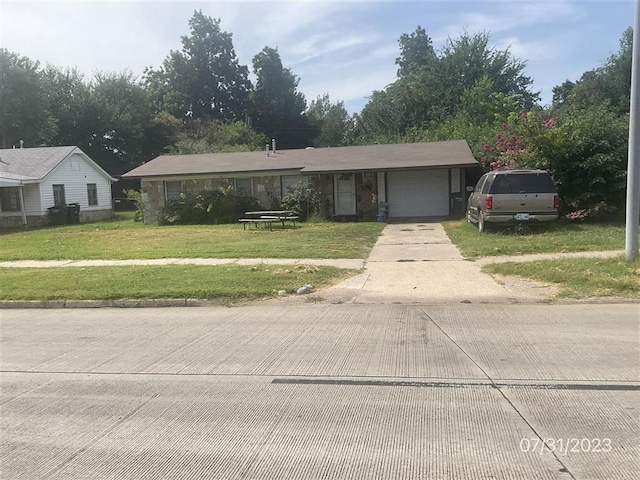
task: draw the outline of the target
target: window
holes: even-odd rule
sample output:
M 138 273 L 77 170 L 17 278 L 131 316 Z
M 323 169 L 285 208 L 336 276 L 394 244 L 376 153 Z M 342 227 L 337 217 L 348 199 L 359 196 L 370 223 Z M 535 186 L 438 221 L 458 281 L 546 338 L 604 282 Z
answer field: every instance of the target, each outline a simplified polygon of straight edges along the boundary
M 66 205 L 65 192 L 65 188 L 63 184 L 54 184 L 53 187 L 54 205 L 57 206 L 62 206 Z
M 98 201 L 97 184 L 87 184 L 88 205 L 90 206 L 94 205 L 98 205 Z
M 167 203 L 171 202 L 171 201 L 179 199 L 182 192 L 182 181 L 169 181 L 164 183 L 165 189 L 165 198 Z
M 480 192 L 483 194 L 487 194 L 489 190 L 489 186 L 491 185 L 491 182 L 488 176 L 485 176 L 484 179 Z
M 290 192 L 290 188 L 298 183 L 303 182 L 307 183 L 307 177 L 300 175 L 291 175 L 287 176 L 281 176 L 282 188 L 282 195 L 285 195 Z
M 4 212 L 20 211 L 20 205 L 19 188 L 13 187 L 8 188 L 0 188 L 0 210 Z
M 252 196 L 252 178 L 235 178 L 235 190 L 238 195 L 243 196 Z
M 536 193 L 556 193 L 557 191 L 552 178 L 546 173 L 526 173 L 521 174 L 508 174 L 497 176 L 494 181 L 490 190 L 491 193 L 498 194 Z

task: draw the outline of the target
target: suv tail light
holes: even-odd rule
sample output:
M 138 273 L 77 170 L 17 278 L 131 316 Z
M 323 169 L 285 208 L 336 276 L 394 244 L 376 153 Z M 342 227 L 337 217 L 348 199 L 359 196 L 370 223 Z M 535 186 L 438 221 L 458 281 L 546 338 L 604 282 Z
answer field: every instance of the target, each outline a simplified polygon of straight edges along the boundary
M 554 209 L 558 209 L 560 206 L 560 198 L 558 195 L 554 195 L 553 202 L 553 207 Z
M 491 210 L 493 206 L 493 198 L 489 195 L 487 195 L 485 199 L 485 209 L 487 210 Z

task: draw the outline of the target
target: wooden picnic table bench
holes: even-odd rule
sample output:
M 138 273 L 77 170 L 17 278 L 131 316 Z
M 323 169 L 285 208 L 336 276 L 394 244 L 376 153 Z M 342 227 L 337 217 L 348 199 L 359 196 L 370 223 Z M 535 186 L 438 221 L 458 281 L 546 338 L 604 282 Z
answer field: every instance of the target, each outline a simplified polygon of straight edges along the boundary
M 275 210 L 264 210 L 262 211 L 255 211 L 245 212 L 245 218 L 239 219 L 238 221 L 243 224 L 243 229 L 246 229 L 246 225 L 254 224 L 257 229 L 260 223 L 268 226 L 271 231 L 272 228 L 272 222 L 281 222 L 283 228 L 285 228 L 285 222 L 290 221 L 295 228 L 295 223 L 299 218 L 293 211 Z

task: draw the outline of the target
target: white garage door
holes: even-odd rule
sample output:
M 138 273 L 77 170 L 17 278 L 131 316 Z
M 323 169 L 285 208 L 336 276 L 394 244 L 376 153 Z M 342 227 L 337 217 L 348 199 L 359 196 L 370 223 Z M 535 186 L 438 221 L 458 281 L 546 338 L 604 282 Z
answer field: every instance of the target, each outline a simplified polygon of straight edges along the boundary
M 449 216 L 449 191 L 448 187 L 449 179 L 447 170 L 417 170 L 415 171 L 407 171 L 387 172 L 387 188 L 389 208 L 389 217 Z

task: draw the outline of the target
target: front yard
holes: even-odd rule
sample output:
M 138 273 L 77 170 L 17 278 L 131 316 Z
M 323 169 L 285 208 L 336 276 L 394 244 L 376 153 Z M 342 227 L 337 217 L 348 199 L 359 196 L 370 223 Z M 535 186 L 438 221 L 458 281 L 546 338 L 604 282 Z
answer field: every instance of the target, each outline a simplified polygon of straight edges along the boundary
M 224 304 L 275 296 L 280 289 L 291 295 L 302 285 L 310 284 L 319 289 L 356 273 L 352 270 L 304 265 L 287 266 L 269 265 L 243 266 L 234 265 L 208 266 L 169 266 L 67 268 L 6 268 L 1 270 L 2 284 L 0 291 L 0 300 L 82 300 L 183 298 L 214 299 Z
M 384 226 L 380 223 L 303 223 L 295 228 L 245 229 L 239 224 L 225 225 L 164 226 L 145 225 L 133 222 L 130 214 L 118 214 L 113 221 L 4 233 L 0 234 L 0 261 L 22 260 L 95 259 L 113 260 L 132 259 L 189 258 L 366 258 Z M 338 268 L 299 265 L 215 266 L 189 266 L 168 265 L 160 266 L 70 268 L 1 268 L 0 275 L 2 279 L 1 300 L 35 300 L 173 298 L 204 298 L 227 302 L 237 302 L 273 296 L 281 289 L 290 294 L 307 283 L 319 288 L 333 284 L 357 272 Z
M 593 223 L 564 223 L 560 222 L 540 229 L 532 228 L 520 233 L 515 232 L 513 228 L 509 228 L 487 232 L 481 234 L 474 225 L 468 223 L 464 220 L 456 220 L 443 223 L 446 233 L 459 249 L 465 258 L 476 258 L 490 256 L 497 256 L 544 253 L 556 253 L 617 250 L 624 249 L 625 239 L 625 228 L 623 222 L 597 224 Z
M 481 257 L 504 256 L 527 254 L 623 250 L 625 245 L 625 227 L 623 222 L 570 224 L 561 222 L 539 229 L 529 229 L 519 232 L 511 228 L 507 228 L 483 233 L 479 233 L 476 227 L 463 220 L 444 222 L 444 227 L 449 237 L 457 246 L 466 259 L 476 259 Z M 591 258 L 571 258 L 555 260 L 543 260 L 532 262 L 515 262 L 484 265 L 482 269 L 486 273 L 518 277 L 555 285 L 559 289 L 557 299 L 574 298 L 609 297 L 640 298 L 640 262 L 626 262 L 623 257 L 605 259 Z
M 72 225 L 0 234 L 0 261 L 18 260 L 139 259 L 186 258 L 366 258 L 385 224 L 370 222 L 342 223 L 302 223 L 294 228 L 288 227 L 284 229 L 274 224 L 273 230 L 251 227 L 244 230 L 240 224 L 224 225 L 157 226 L 134 223 L 130 214 L 118 214 L 113 221 L 79 225 Z
M 587 258 L 579 258 L 516 263 L 492 264 L 483 266 L 483 272 L 525 278 L 556 285 L 559 289 L 557 296 L 558 299 L 577 298 L 607 297 L 640 298 L 640 261 L 626 262 L 623 257 L 609 259 Z

